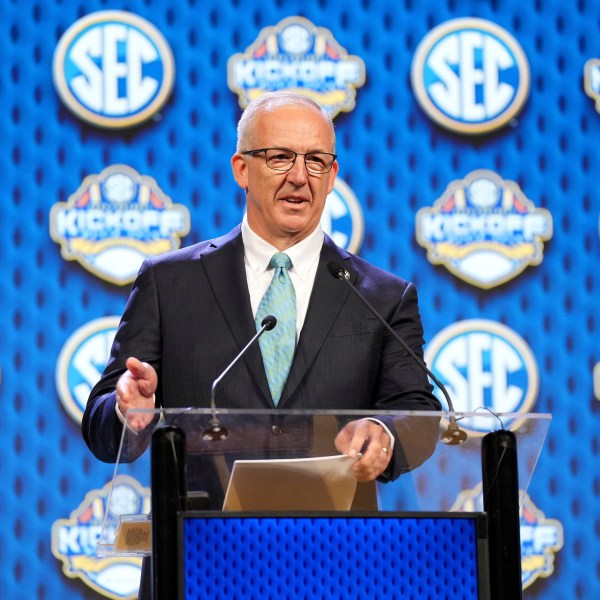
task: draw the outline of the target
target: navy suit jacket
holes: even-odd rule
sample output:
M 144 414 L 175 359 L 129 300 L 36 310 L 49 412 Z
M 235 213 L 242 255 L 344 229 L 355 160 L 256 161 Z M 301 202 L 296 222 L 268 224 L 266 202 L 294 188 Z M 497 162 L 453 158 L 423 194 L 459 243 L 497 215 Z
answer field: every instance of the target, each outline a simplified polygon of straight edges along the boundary
M 92 391 L 83 417 L 82 430 L 84 439 L 97 458 L 111 463 L 116 460 L 122 426 L 115 413 L 115 384 L 125 370 L 125 361 L 130 355 L 152 364 L 158 373 L 157 404 L 165 408 L 188 407 L 209 407 L 212 383 L 256 333 L 246 279 L 241 231 L 239 225 L 227 235 L 145 261 L 134 284 L 114 342 L 109 361 L 101 379 Z M 423 333 L 414 285 L 376 267 L 336 246 L 329 237 L 325 236 L 305 322 L 300 334 L 292 367 L 278 406 L 283 409 L 382 410 L 440 410 L 440 405 L 424 372 L 343 282 L 333 277 L 326 267 L 330 261 L 337 261 L 350 272 L 352 282 L 414 351 L 422 357 Z M 267 382 L 259 345 L 255 344 L 219 385 L 216 404 L 221 408 L 267 409 L 274 407 Z M 430 443 L 425 458 L 434 450 Z

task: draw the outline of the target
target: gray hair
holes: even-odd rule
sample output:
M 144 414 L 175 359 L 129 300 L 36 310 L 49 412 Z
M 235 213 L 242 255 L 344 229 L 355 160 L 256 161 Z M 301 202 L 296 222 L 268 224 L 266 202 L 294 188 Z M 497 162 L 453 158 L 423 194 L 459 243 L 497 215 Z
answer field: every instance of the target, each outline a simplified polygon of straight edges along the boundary
M 244 147 L 251 141 L 258 115 L 263 111 L 273 108 L 288 106 L 302 106 L 314 109 L 322 115 L 331 128 L 331 142 L 332 146 L 331 151 L 335 153 L 336 141 L 336 136 L 333 121 L 330 115 L 326 113 L 320 105 L 307 96 L 297 93 L 281 90 L 283 91 L 268 92 L 263 94 L 252 101 L 243 112 L 237 126 L 237 143 L 236 152 L 240 152 L 251 148 Z

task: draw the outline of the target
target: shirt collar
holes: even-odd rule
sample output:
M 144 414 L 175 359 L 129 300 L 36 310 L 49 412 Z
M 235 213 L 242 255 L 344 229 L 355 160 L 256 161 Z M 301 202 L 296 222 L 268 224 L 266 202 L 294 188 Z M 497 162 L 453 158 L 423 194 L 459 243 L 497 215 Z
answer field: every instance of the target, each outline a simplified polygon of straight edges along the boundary
M 311 267 L 320 255 L 324 239 L 323 230 L 319 224 L 311 234 L 301 241 L 285 250 L 293 265 L 292 270 L 301 280 L 306 277 Z M 279 250 L 254 233 L 247 222 L 247 218 L 244 214 L 241 228 L 246 260 L 252 272 L 258 277 L 267 270 L 271 257 Z

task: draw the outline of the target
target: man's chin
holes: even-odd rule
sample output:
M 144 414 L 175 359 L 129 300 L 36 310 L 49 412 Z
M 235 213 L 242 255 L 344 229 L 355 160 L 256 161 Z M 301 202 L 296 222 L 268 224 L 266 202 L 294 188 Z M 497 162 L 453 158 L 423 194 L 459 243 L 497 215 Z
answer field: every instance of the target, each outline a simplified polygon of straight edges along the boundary
M 297 215 L 291 215 L 281 221 L 280 226 L 281 231 L 291 235 L 303 235 L 303 237 L 310 234 L 315 228 L 319 222 L 318 220 L 310 219 L 305 216 Z

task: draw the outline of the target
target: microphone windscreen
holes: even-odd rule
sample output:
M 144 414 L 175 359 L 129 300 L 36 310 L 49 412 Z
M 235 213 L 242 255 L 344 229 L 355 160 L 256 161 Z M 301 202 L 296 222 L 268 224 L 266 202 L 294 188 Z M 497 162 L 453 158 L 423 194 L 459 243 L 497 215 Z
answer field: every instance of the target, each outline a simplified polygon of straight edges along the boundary
M 275 316 L 271 315 L 268 315 L 262 320 L 261 325 L 262 327 L 266 327 L 266 331 L 270 331 L 271 330 L 276 326 L 277 322 L 277 320 Z
M 344 270 L 340 263 L 339 263 L 335 261 L 330 261 L 327 266 L 327 267 L 329 271 L 334 277 L 338 279 L 342 279 L 344 276 Z

